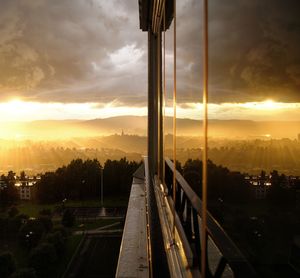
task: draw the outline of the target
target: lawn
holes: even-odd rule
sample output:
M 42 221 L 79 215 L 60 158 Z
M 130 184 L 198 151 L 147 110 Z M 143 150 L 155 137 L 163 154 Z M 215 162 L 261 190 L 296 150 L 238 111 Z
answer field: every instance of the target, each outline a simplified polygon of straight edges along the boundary
M 44 209 L 49 209 L 52 211 L 59 205 L 57 204 L 41 204 L 35 203 L 28 201 L 22 201 L 16 206 L 20 213 L 28 215 L 30 217 L 37 217 L 40 211 Z
M 95 236 L 88 238 L 84 247 L 86 251 L 85 250 L 85 255 L 81 257 L 77 256 L 73 266 L 79 266 L 77 273 L 77 277 L 114 277 L 117 265 L 120 247 L 121 241 L 121 236 L 111 236 L 101 236 L 95 237 Z
M 53 211 L 57 208 L 62 206 L 62 202 L 51 204 L 39 204 L 34 202 L 28 201 L 22 201 L 16 206 L 20 212 L 21 213 L 28 215 L 30 217 L 37 217 L 40 211 L 44 209 L 50 209 Z M 127 207 L 128 203 L 128 197 L 124 197 L 120 196 L 122 197 L 110 197 L 104 198 L 104 207 L 108 208 L 111 207 Z M 68 200 L 65 204 L 66 207 L 100 207 L 101 205 L 99 200 L 92 200 L 74 201 Z
M 69 236 L 66 245 L 66 252 L 57 268 L 55 270 L 52 277 L 58 277 L 56 278 L 62 277 L 71 259 L 79 244 L 83 236 L 84 235 L 71 235 L 73 236 Z

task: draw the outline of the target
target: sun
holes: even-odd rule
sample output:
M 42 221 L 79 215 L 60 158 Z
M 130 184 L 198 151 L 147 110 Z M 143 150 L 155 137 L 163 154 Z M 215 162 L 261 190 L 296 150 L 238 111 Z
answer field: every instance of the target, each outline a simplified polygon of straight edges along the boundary
M 2 121 L 4 120 L 7 121 L 23 121 L 30 120 L 32 116 L 34 116 L 37 111 L 37 109 L 38 105 L 36 103 L 23 101 L 18 98 L 14 98 L 10 100 L 9 101 L 0 103 L 0 107 L 1 113 L 0 113 Z
M 253 110 L 262 110 L 266 111 L 283 109 L 286 108 L 287 104 L 276 102 L 270 99 L 267 99 L 267 100 L 259 102 L 248 102 L 241 104 L 242 107 L 247 108 Z
M 278 109 L 279 108 L 278 105 L 279 107 L 278 103 L 274 102 L 274 101 L 270 99 L 268 100 L 267 100 L 261 103 L 260 105 L 261 105 L 263 109 L 268 110 Z

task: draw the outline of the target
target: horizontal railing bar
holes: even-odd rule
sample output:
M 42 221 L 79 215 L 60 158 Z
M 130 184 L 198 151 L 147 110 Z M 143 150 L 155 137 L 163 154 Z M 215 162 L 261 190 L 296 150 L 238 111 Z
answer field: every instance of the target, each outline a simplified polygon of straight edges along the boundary
M 193 253 L 191 249 L 180 220 L 178 215 L 176 212 L 175 219 L 175 225 L 182 244 L 186 257 L 190 267 L 193 267 L 193 263 L 194 259 Z M 164 196 L 166 197 L 166 201 L 168 206 L 168 209 L 171 213 L 171 208 L 174 206 L 173 201 L 171 197 L 169 196 Z M 159 180 L 157 176 L 156 177 L 156 183 L 159 184 Z M 164 189 L 164 191 L 166 190 L 165 185 L 162 185 Z
M 256 277 L 255 272 L 252 267 L 244 256 L 236 246 L 227 234 L 213 216 L 207 211 L 207 230 L 209 235 L 216 245 L 224 257 L 228 262 L 233 271 L 237 274 L 236 271 L 239 272 L 239 269 L 243 273 L 241 277 Z M 202 203 L 200 198 L 194 191 L 186 181 L 182 175 L 176 169 L 176 179 L 181 188 L 186 195 L 191 205 L 196 211 L 200 218 L 202 217 L 201 207 Z M 173 162 L 169 158 L 165 158 L 166 162 L 170 170 L 173 172 Z M 244 269 L 244 271 L 241 270 Z

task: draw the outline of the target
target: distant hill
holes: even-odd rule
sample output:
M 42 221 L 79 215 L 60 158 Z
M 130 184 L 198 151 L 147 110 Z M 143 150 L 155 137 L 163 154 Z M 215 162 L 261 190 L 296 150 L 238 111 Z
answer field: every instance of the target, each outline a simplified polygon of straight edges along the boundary
M 120 116 L 111 118 L 88 120 L 56 120 L 38 121 L 7 124 L 0 124 L 0 128 L 6 132 L 0 132 L 0 138 L 5 138 L 8 133 L 11 137 L 18 136 L 24 139 L 47 139 L 64 138 L 81 137 L 104 136 L 115 134 L 121 134 L 122 130 L 126 134 L 147 135 L 147 117 L 143 116 Z M 288 138 L 295 139 L 300 131 L 300 121 L 262 121 L 240 120 L 209 120 L 209 136 L 221 138 L 248 138 L 248 139 L 269 137 L 276 138 Z M 180 136 L 201 136 L 202 132 L 202 121 L 189 119 L 177 119 L 177 134 Z M 172 133 L 172 118 L 166 116 L 165 123 L 165 134 Z

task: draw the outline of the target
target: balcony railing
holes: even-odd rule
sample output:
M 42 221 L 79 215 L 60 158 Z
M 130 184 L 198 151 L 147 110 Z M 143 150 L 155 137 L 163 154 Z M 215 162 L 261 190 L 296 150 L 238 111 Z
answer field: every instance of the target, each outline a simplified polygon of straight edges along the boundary
M 133 270 L 137 275 L 131 277 L 156 277 L 157 273 L 164 273 L 164 277 L 203 277 L 200 272 L 201 252 L 201 200 L 180 173 L 176 171 L 175 237 L 175 242 L 173 235 L 173 213 L 174 205 L 172 196 L 173 188 L 173 162 L 169 159 L 165 159 L 165 182 L 161 181 L 157 175 L 151 176 L 148 165 L 148 158 L 144 158 L 145 174 L 138 182 L 134 179 L 123 236 L 118 268 L 117 277 L 124 277 L 126 271 Z M 213 216 L 208 211 L 207 215 L 206 262 L 206 277 L 240 277 L 247 278 L 258 277 L 250 264 Z M 160 227 L 162 247 L 157 240 L 157 227 Z M 145 260 L 141 269 L 141 258 L 148 258 L 149 270 Z M 157 216 L 153 215 L 153 207 L 157 208 Z M 157 222 L 151 224 L 151 218 L 156 217 Z M 136 219 L 137 212 L 140 217 Z M 143 190 L 136 194 L 137 190 Z M 153 197 L 150 196 L 153 189 Z M 167 268 L 168 272 L 162 269 Z M 162 260 L 163 256 L 167 259 Z
M 176 202 L 175 206 L 176 216 L 175 225 L 190 268 L 195 273 L 196 269 L 200 270 L 201 252 L 201 207 L 202 203 L 200 199 L 180 173 L 176 170 Z M 213 216 L 208 211 L 207 216 L 207 245 L 206 260 L 207 264 L 205 277 L 258 277 L 252 267 L 246 259 Z M 160 183 L 159 191 L 170 207 L 173 208 L 173 200 L 172 196 L 173 188 L 173 175 L 174 167 L 173 163 L 170 159 L 166 159 L 165 164 L 165 179 L 164 183 Z

